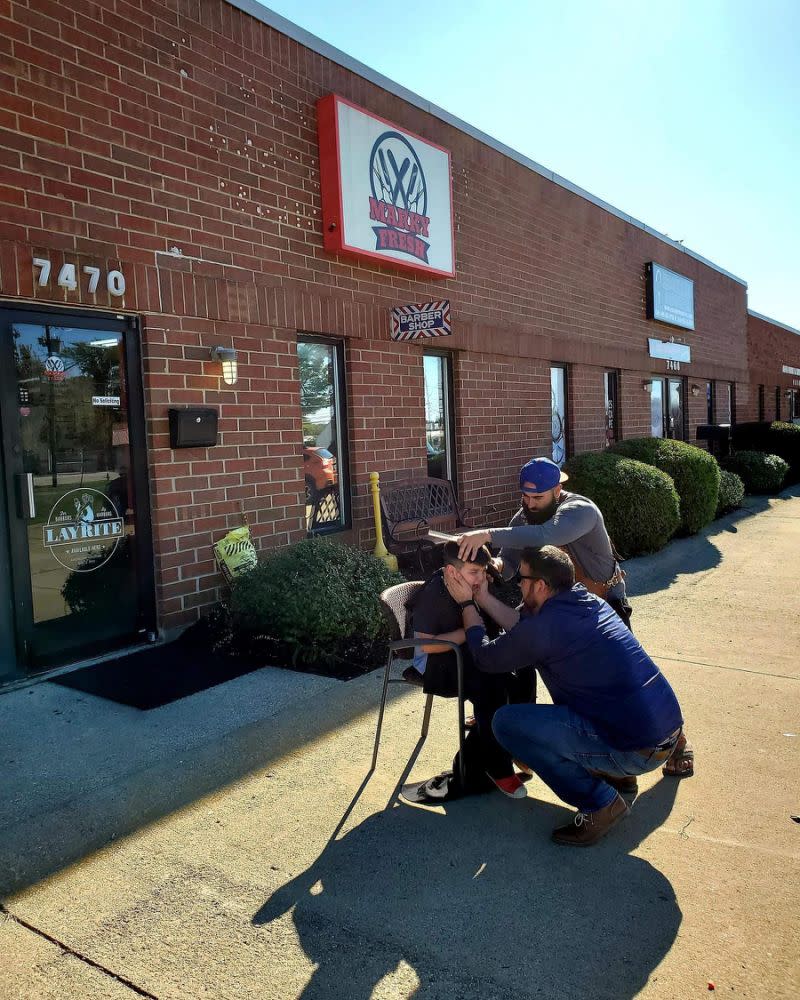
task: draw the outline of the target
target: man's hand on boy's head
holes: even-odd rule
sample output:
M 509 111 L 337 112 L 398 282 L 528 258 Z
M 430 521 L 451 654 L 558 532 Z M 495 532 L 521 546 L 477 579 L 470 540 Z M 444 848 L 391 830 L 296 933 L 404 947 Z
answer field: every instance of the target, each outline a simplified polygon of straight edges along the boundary
M 456 539 L 459 544 L 459 549 L 458 558 L 463 561 L 467 562 L 474 561 L 478 551 L 482 546 L 491 542 L 491 535 L 489 531 L 474 530 L 463 534 Z

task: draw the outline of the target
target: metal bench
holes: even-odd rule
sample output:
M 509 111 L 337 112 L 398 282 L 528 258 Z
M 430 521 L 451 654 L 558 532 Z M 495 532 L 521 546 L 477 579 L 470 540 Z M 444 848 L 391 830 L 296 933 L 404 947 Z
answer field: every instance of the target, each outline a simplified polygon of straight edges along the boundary
M 384 542 L 388 550 L 397 557 L 400 569 L 407 575 L 428 577 L 438 567 L 436 555 L 438 545 L 427 535 L 431 529 L 453 534 L 470 528 L 465 519 L 466 512 L 458 503 L 452 483 L 448 480 L 421 478 L 393 483 L 381 488 L 380 501 Z

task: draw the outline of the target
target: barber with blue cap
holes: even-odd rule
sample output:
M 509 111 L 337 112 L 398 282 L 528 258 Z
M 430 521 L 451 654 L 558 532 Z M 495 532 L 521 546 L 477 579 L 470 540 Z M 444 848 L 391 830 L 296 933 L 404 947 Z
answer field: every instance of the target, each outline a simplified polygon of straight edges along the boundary
M 574 564 L 576 582 L 606 601 L 630 629 L 631 607 L 627 599 L 624 577 L 600 510 L 592 500 L 564 489 L 562 485 L 569 478 L 556 463 L 545 457 L 532 458 L 520 471 L 521 506 L 507 527 L 470 531 L 459 537 L 459 559 L 469 562 L 481 546 L 490 544 L 501 549 L 496 565 L 505 579 L 512 579 L 518 571 L 522 549 L 554 545 L 564 550 Z M 683 736 L 672 757 L 663 768 L 664 775 L 687 777 L 693 774 L 693 752 Z

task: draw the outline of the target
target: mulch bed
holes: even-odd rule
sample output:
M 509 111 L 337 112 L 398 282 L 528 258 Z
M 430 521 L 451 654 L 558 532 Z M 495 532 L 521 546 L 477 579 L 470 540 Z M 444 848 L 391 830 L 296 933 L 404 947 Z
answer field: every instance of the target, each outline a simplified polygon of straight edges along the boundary
M 265 636 L 235 637 L 228 626 L 224 610 L 218 610 L 187 630 L 176 640 L 168 644 L 154 646 L 68 673 L 54 679 L 53 683 L 92 694 L 114 702 L 145 710 L 156 708 L 207 689 L 266 666 L 275 666 L 347 681 L 385 664 L 388 647 L 387 641 L 368 642 L 355 637 L 330 650 L 325 661 L 306 664 L 292 661 L 296 652 L 293 647 Z

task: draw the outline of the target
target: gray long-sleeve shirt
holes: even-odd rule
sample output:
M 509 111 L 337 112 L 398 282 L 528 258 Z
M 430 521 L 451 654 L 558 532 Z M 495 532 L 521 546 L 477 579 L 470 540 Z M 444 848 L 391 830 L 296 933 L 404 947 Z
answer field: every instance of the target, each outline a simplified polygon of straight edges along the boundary
M 603 581 L 612 578 L 616 568 L 616 562 L 602 513 L 593 501 L 580 495 L 562 491 L 561 501 L 553 517 L 542 525 L 528 524 L 522 508 L 515 514 L 507 528 L 491 529 L 491 544 L 503 546 L 500 553 L 503 563 L 503 576 L 509 579 L 518 569 L 522 549 L 526 547 L 538 548 L 548 544 L 563 547 L 582 567 L 586 574 L 594 580 Z M 622 580 L 611 589 L 609 596 L 616 599 L 625 598 L 625 584 Z

